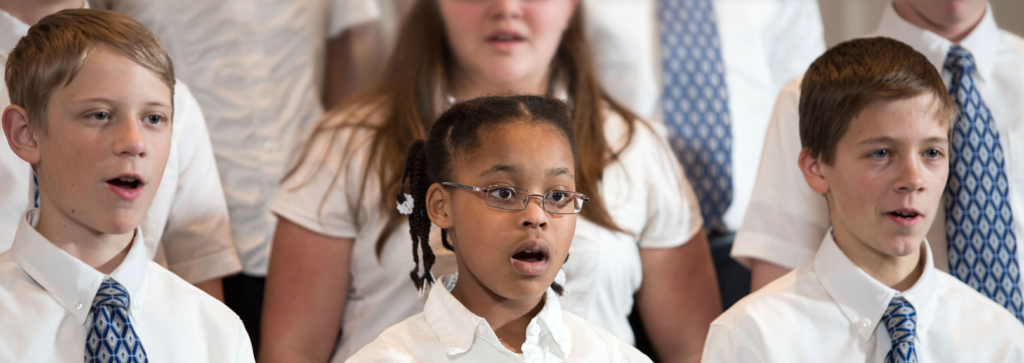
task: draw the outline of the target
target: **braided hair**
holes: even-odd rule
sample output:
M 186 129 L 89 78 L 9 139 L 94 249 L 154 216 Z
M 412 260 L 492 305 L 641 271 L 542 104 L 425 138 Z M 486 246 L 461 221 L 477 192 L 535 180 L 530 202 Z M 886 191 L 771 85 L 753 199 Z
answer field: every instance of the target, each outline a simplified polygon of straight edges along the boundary
M 526 122 L 554 126 L 569 142 L 575 166 L 579 164 L 574 134 L 574 124 L 568 107 L 563 101 L 537 96 L 493 96 L 477 98 L 456 104 L 440 116 L 431 128 L 428 140 L 416 140 L 409 149 L 397 199 L 399 204 L 406 202 L 405 186 L 408 181 L 410 194 L 414 202 L 412 212 L 409 216 L 409 222 L 415 268 L 409 273 L 417 289 L 421 289 L 427 284 L 433 284 L 434 280 L 430 273 L 435 257 L 429 243 L 431 223 L 427 212 L 426 199 L 427 191 L 432 184 L 446 181 L 451 178 L 454 156 L 475 151 L 480 146 L 479 129 L 515 122 Z M 448 239 L 447 230 L 441 230 L 442 244 L 447 250 L 455 251 Z M 558 283 L 552 283 L 552 289 L 560 295 L 564 290 Z M 420 275 L 420 253 L 422 253 L 423 271 Z

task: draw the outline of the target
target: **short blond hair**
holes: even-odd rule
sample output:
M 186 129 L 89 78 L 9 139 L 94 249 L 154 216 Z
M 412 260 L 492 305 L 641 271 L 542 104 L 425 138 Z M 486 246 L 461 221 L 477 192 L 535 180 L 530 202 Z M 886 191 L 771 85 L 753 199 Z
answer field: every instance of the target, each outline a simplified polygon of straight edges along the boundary
M 48 102 L 53 91 L 59 86 L 67 86 L 86 63 L 90 55 L 99 44 L 110 46 L 152 72 L 170 89 L 173 98 L 175 80 L 171 58 L 158 38 L 142 25 L 128 17 L 111 11 L 92 9 L 68 9 L 45 17 L 29 29 L 28 34 L 19 41 L 8 57 L 5 67 L 5 80 L 12 104 L 26 108 L 30 128 L 44 132 Z

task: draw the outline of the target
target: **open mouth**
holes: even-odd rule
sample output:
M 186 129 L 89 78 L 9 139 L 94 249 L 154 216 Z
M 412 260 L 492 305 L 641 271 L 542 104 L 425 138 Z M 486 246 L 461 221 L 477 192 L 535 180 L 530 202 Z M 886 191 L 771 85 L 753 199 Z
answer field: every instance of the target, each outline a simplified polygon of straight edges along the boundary
M 123 199 L 133 200 L 137 198 L 141 195 L 145 183 L 140 176 L 133 174 L 123 174 L 119 176 L 106 181 L 107 188 Z
M 523 275 L 532 276 L 536 276 L 545 272 L 547 268 L 550 254 L 547 242 L 540 240 L 530 240 L 521 244 L 510 257 L 514 270 Z
M 915 225 L 923 219 L 923 214 L 913 209 L 905 208 L 885 213 L 888 218 L 899 225 L 906 227 L 911 227 Z
M 142 182 L 138 179 L 133 177 L 121 177 L 108 180 L 107 179 L 107 183 L 115 187 L 125 189 L 135 189 L 141 186 Z

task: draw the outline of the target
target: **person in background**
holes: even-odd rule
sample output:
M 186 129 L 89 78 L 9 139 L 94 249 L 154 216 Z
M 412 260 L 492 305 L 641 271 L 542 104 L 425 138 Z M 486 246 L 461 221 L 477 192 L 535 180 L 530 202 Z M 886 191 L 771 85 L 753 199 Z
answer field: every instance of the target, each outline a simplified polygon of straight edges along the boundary
M 960 279 L 1023 319 L 1020 272 L 1021 250 L 1018 246 L 1024 227 L 1020 213 L 1024 210 L 1024 161 L 1024 142 L 1024 82 L 1024 40 L 998 28 L 992 15 L 993 10 L 985 0 L 896 0 L 884 12 L 875 35 L 890 37 L 905 43 L 924 55 L 941 75 L 962 114 L 954 126 L 950 159 L 950 175 L 944 201 L 928 236 L 936 267 Z M 754 290 L 791 270 L 810 261 L 820 246 L 820 237 L 830 227 L 829 208 L 825 200 L 804 184 L 802 174 L 793 162 L 800 153 L 797 108 L 801 76 L 788 83 L 781 93 L 770 126 L 757 183 L 750 207 L 732 252 L 733 256 L 752 267 Z
M 785 82 L 805 70 L 810 63 L 825 50 L 821 17 L 816 0 L 586 0 L 587 31 L 598 76 L 609 95 L 644 118 L 664 123 L 669 132 L 667 137 L 700 201 L 705 227 L 714 257 L 724 307 L 728 307 L 748 292 L 749 272 L 728 257 L 734 234 L 739 229 L 753 189 L 765 134 L 775 98 Z
M 569 259 L 563 266 L 567 294 L 560 299 L 562 307 L 630 344 L 634 336 L 627 319 L 634 303 L 661 314 L 648 316 L 647 327 L 658 355 L 666 361 L 697 362 L 710 321 L 721 312 L 711 260 L 694 194 L 664 137 L 664 127 L 640 120 L 603 94 L 594 74 L 582 21 L 582 4 L 572 0 L 528 1 L 488 1 L 434 0 L 417 2 L 406 18 L 382 79 L 345 106 L 328 114 L 316 128 L 298 165 L 285 180 L 271 208 L 280 216 L 268 281 L 260 359 L 266 362 L 342 362 L 392 325 L 423 311 L 423 302 L 399 271 L 410 271 L 408 224 L 395 208 L 408 147 L 428 130 L 432 121 L 453 103 L 486 95 L 529 94 L 559 98 L 571 103 L 580 155 L 575 188 L 591 199 L 578 220 Z M 443 252 L 423 257 L 436 263 L 434 273 L 454 273 L 455 257 L 438 243 L 430 250 Z M 441 231 L 435 228 L 429 241 L 441 241 Z
M 141 224 L 148 257 L 218 299 L 223 300 L 221 278 L 241 271 L 241 264 L 232 240 L 227 208 L 214 155 L 202 110 L 185 83 L 178 81 L 174 87 L 174 123 L 171 152 L 160 188 Z M 0 251 L 9 250 L 20 219 L 27 209 L 36 207 L 40 197 L 30 165 L 19 158 L 4 144 L 0 149 Z M 39 19 L 63 9 L 88 8 L 90 4 L 81 0 L 48 1 L 0 0 L 0 62 L 6 63 L 10 51 Z M 0 88 L 0 106 L 9 106 L 10 100 L 7 88 Z
M 105 362 L 146 363 L 151 356 L 156 361 L 210 363 L 254 363 L 253 353 L 245 328 L 238 316 L 223 304 L 150 260 L 140 225 L 160 189 L 167 162 L 172 154 L 175 77 L 171 59 L 158 39 L 138 22 L 113 12 L 93 9 L 68 9 L 38 19 L 7 57 L 4 79 L 12 102 L 3 112 L 2 125 L 8 147 L 37 173 L 40 193 L 39 208 L 26 211 L 20 219 L 12 248 L 0 255 L 0 362 Z
M 740 301 L 712 324 L 702 361 L 709 363 L 754 362 L 980 362 L 1007 363 L 1024 361 L 1024 327 L 1005 309 L 957 279 L 936 269 L 926 233 L 937 220 L 949 172 L 954 123 L 960 114 L 937 71 L 924 56 L 894 39 L 877 37 L 852 40 L 833 47 L 813 63 L 802 80 L 799 107 L 801 151 L 797 162 L 808 187 L 828 200 L 832 228 L 823 233 L 822 243 L 813 261 L 789 273 Z
M 151 29 L 165 44 L 176 64 L 179 77 L 190 84 L 205 113 L 231 218 L 231 230 L 243 267 L 242 274 L 225 279 L 225 302 L 241 316 L 252 335 L 254 348 L 259 349 L 259 333 L 264 283 L 276 218 L 269 211 L 269 202 L 277 192 L 281 179 L 296 156 L 314 123 L 323 113 L 322 92 L 325 76 L 325 54 L 328 41 L 377 17 L 374 0 L 279 0 L 263 1 L 241 0 L 216 1 L 198 0 L 96 0 L 96 6 L 129 15 Z

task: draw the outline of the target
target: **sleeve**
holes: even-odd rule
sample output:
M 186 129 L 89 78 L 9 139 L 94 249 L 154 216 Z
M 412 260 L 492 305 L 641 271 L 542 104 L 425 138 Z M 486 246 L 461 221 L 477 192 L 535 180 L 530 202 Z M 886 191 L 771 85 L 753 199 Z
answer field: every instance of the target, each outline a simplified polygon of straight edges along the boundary
M 716 363 L 720 362 L 725 363 L 739 362 L 748 363 L 762 363 L 767 361 L 762 351 L 757 348 L 759 345 L 734 334 L 726 328 L 721 326 L 712 325 L 705 344 L 701 362 L 704 363 Z
M 241 320 L 238 320 L 238 327 L 239 334 L 238 335 L 236 351 L 237 351 L 236 358 L 236 362 L 241 363 L 255 363 L 255 354 L 248 334 Z
M 639 186 L 646 190 L 647 200 L 647 221 L 639 237 L 640 248 L 671 248 L 685 244 L 702 229 L 703 221 L 696 196 L 684 173 L 683 169 L 666 141 L 666 132 L 663 125 L 638 121 L 634 138 L 630 143 L 641 150 L 639 160 L 642 167 L 637 174 L 644 174 L 645 185 Z
M 806 71 L 810 64 L 826 50 L 823 27 L 820 11 L 817 0 L 776 0 L 778 11 L 767 23 L 767 30 L 761 33 L 763 43 L 767 51 L 767 62 L 771 75 L 772 91 L 777 92 L 790 80 Z
M 750 259 L 754 258 L 794 269 L 811 261 L 831 223 L 828 206 L 824 197 L 811 190 L 804 179 L 797 163 L 801 147 L 798 111 L 800 76 L 785 86 L 779 96 L 769 125 L 761 161 L 750 204 L 736 238 L 730 256 L 749 267 Z
M 368 153 L 369 131 L 355 131 L 351 128 L 342 128 L 336 132 L 332 130 L 320 131 L 311 138 L 308 153 L 301 159 L 293 172 L 282 183 L 281 187 L 271 203 L 270 209 L 275 214 L 314 232 L 337 238 L 355 238 L 359 230 L 354 209 L 362 194 L 363 202 L 359 213 L 377 213 L 364 206 L 375 205 L 380 196 L 378 183 L 368 182 L 363 193 L 363 162 Z M 372 171 L 369 175 L 372 181 L 376 180 Z
M 232 240 L 228 211 L 209 135 L 200 106 L 185 84 L 179 81 L 175 89 L 177 94 L 173 127 L 181 129 L 178 141 L 178 182 L 161 241 L 165 251 L 169 270 L 191 283 L 197 283 L 240 272 L 242 267 Z
M 338 37 L 346 30 L 354 26 L 376 19 L 380 17 L 380 12 L 376 0 L 330 0 L 330 8 L 328 30 L 328 39 Z

